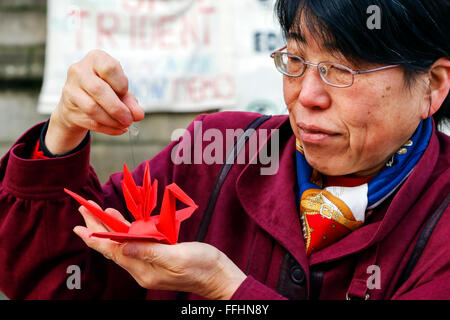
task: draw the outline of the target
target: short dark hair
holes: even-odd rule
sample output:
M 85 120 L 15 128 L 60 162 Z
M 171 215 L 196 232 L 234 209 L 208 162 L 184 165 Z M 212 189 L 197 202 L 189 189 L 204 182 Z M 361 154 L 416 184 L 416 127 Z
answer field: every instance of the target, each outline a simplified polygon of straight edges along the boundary
M 363 61 L 371 63 L 388 64 L 399 64 L 404 68 L 407 82 L 414 80 L 414 76 L 423 72 L 427 72 L 436 60 L 443 57 L 450 59 L 450 0 L 307 0 L 277 0 L 274 8 L 282 29 L 283 35 L 288 40 L 293 33 L 300 38 L 304 37 L 300 25 L 300 16 L 310 33 L 329 49 L 340 53 L 352 61 Z M 438 125 L 450 120 L 450 96 L 448 95 L 440 109 L 433 117 Z M 366 23 L 371 15 L 367 13 L 369 6 L 377 5 L 381 13 L 381 28 L 369 28 Z

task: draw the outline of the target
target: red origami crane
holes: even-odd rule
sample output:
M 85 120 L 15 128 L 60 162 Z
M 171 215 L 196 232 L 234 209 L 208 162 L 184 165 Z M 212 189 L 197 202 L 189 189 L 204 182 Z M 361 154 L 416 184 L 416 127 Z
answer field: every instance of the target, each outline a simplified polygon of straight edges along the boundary
M 124 177 L 121 183 L 125 200 L 128 210 L 132 213 L 136 220 L 129 225 L 121 221 L 110 214 L 99 209 L 77 194 L 67 189 L 64 190 L 99 219 L 114 232 L 103 232 L 93 233 L 91 236 L 121 241 L 128 240 L 139 240 L 150 239 L 158 242 L 172 244 L 177 244 L 180 225 L 182 221 L 190 217 L 198 207 L 191 198 L 184 193 L 175 183 L 168 185 L 165 189 L 163 197 L 160 215 L 149 216 L 156 206 L 157 196 L 157 183 L 156 178 L 151 185 L 151 179 L 149 166 L 147 161 L 145 168 L 144 177 L 142 186 L 136 186 L 130 172 L 124 162 Z M 188 206 L 180 210 L 176 210 L 176 198 Z

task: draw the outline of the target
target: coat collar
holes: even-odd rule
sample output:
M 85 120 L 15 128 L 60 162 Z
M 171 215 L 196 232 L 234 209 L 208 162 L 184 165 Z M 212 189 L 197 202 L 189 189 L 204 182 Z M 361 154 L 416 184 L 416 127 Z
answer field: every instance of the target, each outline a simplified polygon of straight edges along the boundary
M 264 230 L 269 234 L 288 251 L 292 254 L 295 259 L 301 264 L 306 272 L 308 264 L 298 211 L 296 203 L 295 189 L 296 183 L 295 154 L 295 139 L 287 117 L 285 117 L 283 122 L 277 124 L 274 128 L 279 130 L 279 168 L 277 174 L 273 175 L 261 175 L 260 170 L 261 164 L 247 164 L 236 181 L 236 189 L 238 197 L 246 213 Z M 270 129 L 274 129 L 272 120 L 262 126 L 267 128 L 272 124 Z
M 244 209 L 250 217 L 288 251 L 302 266 L 304 270 L 308 270 L 308 265 L 312 265 L 335 260 L 363 250 L 386 237 L 400 221 L 420 196 L 433 170 L 438 159 L 439 144 L 434 127 L 429 145 L 414 171 L 394 197 L 382 220 L 367 224 L 335 243 L 311 255 L 308 260 L 306 256 L 305 247 L 295 193 L 296 183 L 295 138 L 287 118 L 284 122 L 278 124 L 275 128 L 279 129 L 280 136 L 279 169 L 277 174 L 264 176 L 260 174 L 261 164 L 247 164 L 236 181 L 236 189 L 238 197 Z M 270 120 L 265 126 L 270 126 Z

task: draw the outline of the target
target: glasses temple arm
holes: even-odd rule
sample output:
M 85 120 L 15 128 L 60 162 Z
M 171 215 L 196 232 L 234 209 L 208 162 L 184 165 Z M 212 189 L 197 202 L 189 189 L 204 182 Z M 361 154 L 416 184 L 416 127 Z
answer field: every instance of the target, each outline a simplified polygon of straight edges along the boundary
M 396 67 L 400 66 L 398 65 L 388 65 L 390 66 L 385 66 L 373 69 L 357 71 L 354 71 L 354 74 L 363 74 L 373 72 L 379 71 Z

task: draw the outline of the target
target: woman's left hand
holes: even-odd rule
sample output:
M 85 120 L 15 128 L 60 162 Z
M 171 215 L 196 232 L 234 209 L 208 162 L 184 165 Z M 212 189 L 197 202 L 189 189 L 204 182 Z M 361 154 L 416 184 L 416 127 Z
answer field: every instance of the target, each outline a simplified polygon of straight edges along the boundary
M 171 245 L 142 241 L 131 241 L 120 243 L 107 239 L 89 237 L 92 232 L 107 232 L 111 231 L 82 205 L 79 210 L 83 217 L 87 227 L 78 226 L 74 228 L 74 232 L 91 248 L 103 254 L 106 258 L 110 259 L 129 272 L 140 286 L 149 289 L 181 291 L 194 293 L 209 299 L 229 299 L 244 280 L 246 276 L 226 255 L 213 246 L 198 242 L 188 242 Z M 105 211 L 128 223 L 117 210 L 109 208 Z

